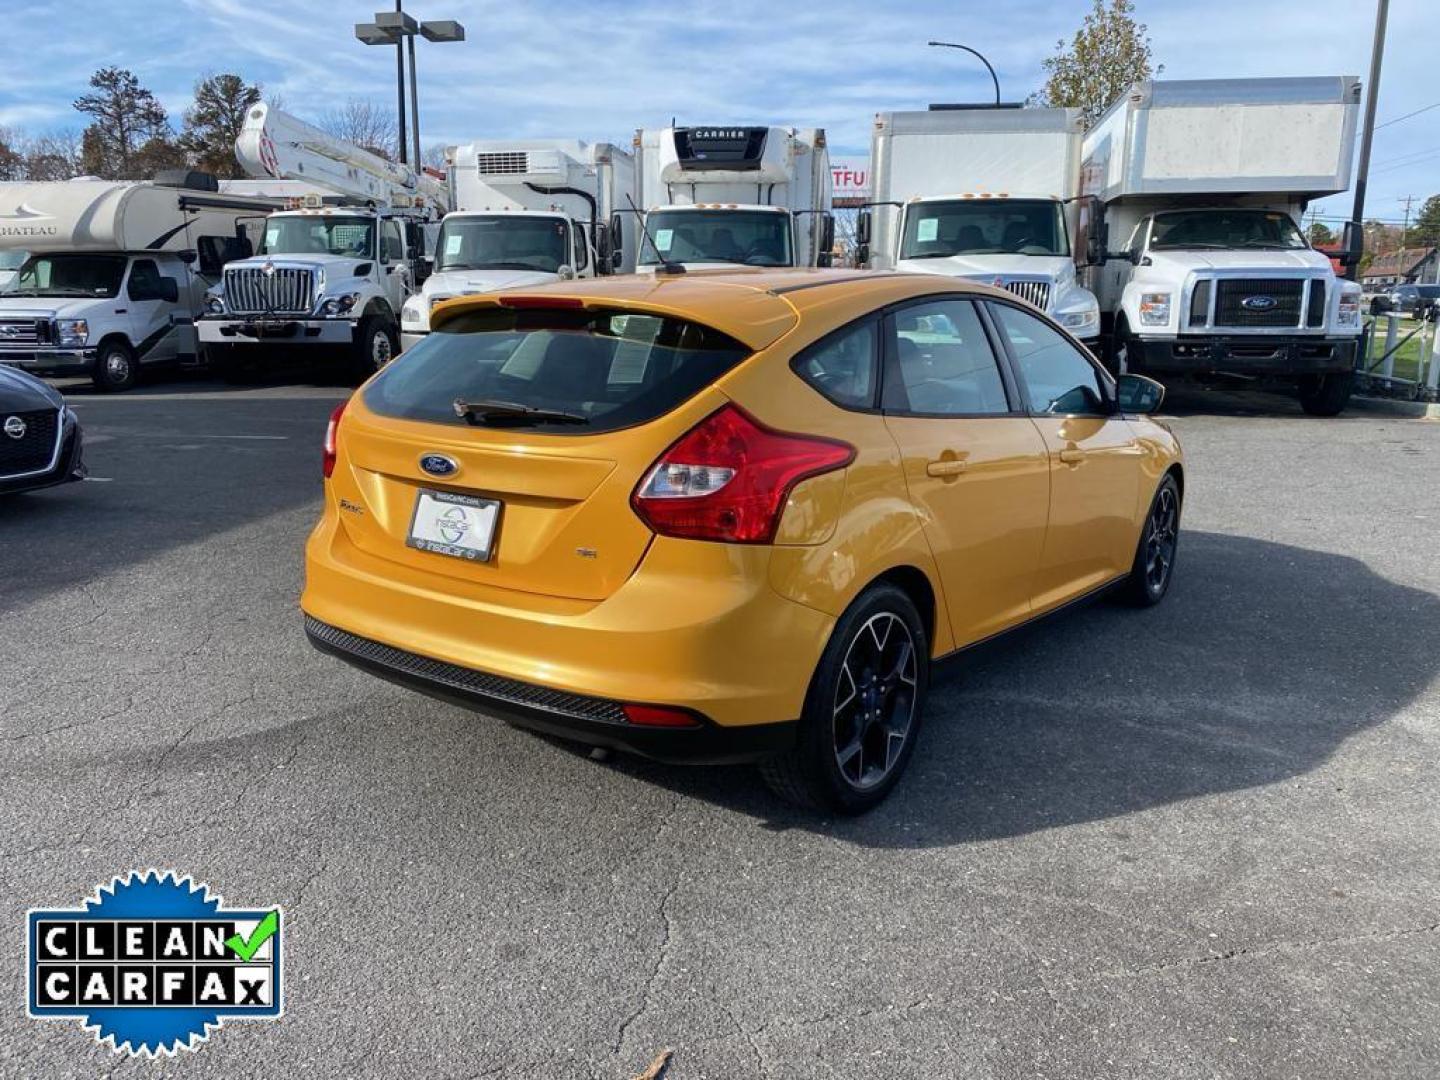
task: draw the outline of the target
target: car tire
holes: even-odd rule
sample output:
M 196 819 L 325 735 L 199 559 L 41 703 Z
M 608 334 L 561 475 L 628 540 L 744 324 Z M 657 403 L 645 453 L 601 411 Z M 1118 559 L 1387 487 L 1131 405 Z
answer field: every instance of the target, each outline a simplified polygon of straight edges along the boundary
M 103 343 L 97 351 L 92 381 L 97 389 L 103 392 L 114 393 L 127 391 L 135 385 L 138 378 L 139 368 L 134 352 L 126 342 L 119 340 L 111 340 Z
M 913 754 L 922 723 L 929 678 L 929 644 L 925 626 L 910 596 L 894 585 L 880 584 L 865 591 L 840 617 L 811 680 L 793 749 L 760 764 L 762 775 L 773 793 L 790 802 L 820 811 L 848 815 L 862 814 L 880 804 L 898 783 Z
M 354 351 L 353 362 L 354 373 L 359 380 L 367 379 L 380 370 L 398 354 L 398 336 L 392 324 L 384 316 L 371 314 L 361 320 L 353 347 Z
M 1299 401 L 1305 413 L 1319 417 L 1334 417 L 1344 410 L 1353 391 L 1355 378 L 1353 370 L 1311 377 L 1302 387 Z
M 1133 606 L 1148 607 L 1158 604 L 1166 595 L 1173 579 L 1175 560 L 1177 552 L 1181 510 L 1181 496 L 1179 486 L 1173 474 L 1167 474 L 1157 488 L 1142 526 L 1131 570 L 1122 587 L 1123 598 Z

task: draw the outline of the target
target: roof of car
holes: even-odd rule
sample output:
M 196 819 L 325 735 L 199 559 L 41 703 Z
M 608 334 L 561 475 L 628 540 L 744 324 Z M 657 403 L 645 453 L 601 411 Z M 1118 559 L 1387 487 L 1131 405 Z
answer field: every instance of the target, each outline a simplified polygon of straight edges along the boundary
M 1009 296 L 978 283 L 940 275 L 828 269 L 769 269 L 757 268 L 609 276 L 522 288 L 509 292 L 458 297 L 435 306 L 431 321 L 435 328 L 457 315 L 480 307 L 495 306 L 512 296 L 573 298 L 609 308 L 631 309 L 693 320 L 711 327 L 757 350 L 773 343 L 806 316 L 828 321 L 838 312 L 851 311 L 851 318 L 870 309 L 918 295 L 958 292 Z

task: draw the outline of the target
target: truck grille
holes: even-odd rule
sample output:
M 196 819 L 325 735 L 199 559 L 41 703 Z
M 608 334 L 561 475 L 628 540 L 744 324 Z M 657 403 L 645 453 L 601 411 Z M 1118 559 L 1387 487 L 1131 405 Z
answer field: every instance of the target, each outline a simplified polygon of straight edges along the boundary
M 49 341 L 48 324 L 44 319 L 28 318 L 13 319 L 0 319 L 0 348 L 11 347 L 31 347 Z
M 1304 279 L 1255 279 L 1221 278 L 1216 284 L 1215 326 L 1220 327 L 1296 327 L 1300 325 L 1301 306 Z M 1274 302 L 1270 307 L 1246 306 L 1246 301 L 1262 297 L 1268 298 Z
M 1006 281 L 1003 286 L 1004 289 L 1020 297 L 1043 311 L 1048 309 L 1050 286 L 1049 282 L 1043 281 L 1020 281 Z
M 0 433 L 0 479 L 36 472 L 48 467 L 55 455 L 59 420 L 59 411 L 51 409 L 9 413 L 0 412 L 0 430 L 13 416 L 25 424 L 24 434 L 19 439 Z
M 256 267 L 226 268 L 224 275 L 226 304 L 230 312 L 244 314 L 276 313 L 281 314 L 308 314 L 313 306 L 313 271 L 306 269 L 276 267 L 273 276 Z

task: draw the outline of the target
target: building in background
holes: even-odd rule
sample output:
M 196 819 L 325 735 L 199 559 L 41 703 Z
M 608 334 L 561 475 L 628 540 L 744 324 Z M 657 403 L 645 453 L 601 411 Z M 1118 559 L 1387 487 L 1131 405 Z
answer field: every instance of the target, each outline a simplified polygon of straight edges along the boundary
M 1367 291 L 1382 290 L 1398 284 L 1433 283 L 1440 279 L 1440 250 L 1435 247 L 1404 248 L 1389 254 L 1376 257 L 1361 275 L 1362 283 Z

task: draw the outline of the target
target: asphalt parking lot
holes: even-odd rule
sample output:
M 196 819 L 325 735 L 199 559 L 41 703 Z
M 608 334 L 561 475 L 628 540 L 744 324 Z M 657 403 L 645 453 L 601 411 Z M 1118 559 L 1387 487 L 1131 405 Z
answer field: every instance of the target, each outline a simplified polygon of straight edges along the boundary
M 287 1011 L 280 1023 L 230 1023 L 196 1054 L 155 1062 L 119 1058 L 69 1022 L 28 1020 L 21 957 L 0 964 L 0 1075 L 13 1076 L 629 1077 L 672 1046 L 671 1079 L 841 1077 L 1416 1077 L 1440 1075 L 1440 487 L 1440 423 L 1374 416 L 1312 421 L 1284 398 L 1182 395 L 1171 404 L 1190 464 L 1177 582 L 1164 605 L 1143 614 L 1102 603 L 1027 631 L 952 668 L 932 696 L 928 725 L 908 779 L 880 810 L 859 820 L 823 820 L 776 803 L 751 770 L 606 761 L 380 682 L 310 650 L 298 617 L 302 545 L 320 499 L 319 435 L 343 387 L 297 383 L 237 390 L 190 379 L 111 398 L 76 391 L 93 481 L 0 502 L 0 914 L 16 947 L 29 906 L 72 906 L 113 874 L 156 865 L 193 873 L 234 904 L 285 906 Z

